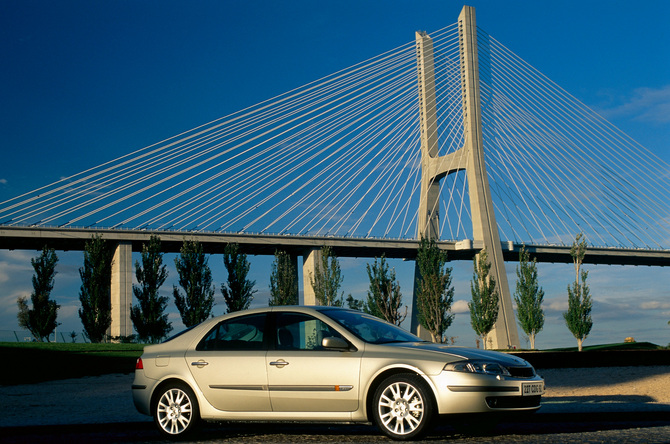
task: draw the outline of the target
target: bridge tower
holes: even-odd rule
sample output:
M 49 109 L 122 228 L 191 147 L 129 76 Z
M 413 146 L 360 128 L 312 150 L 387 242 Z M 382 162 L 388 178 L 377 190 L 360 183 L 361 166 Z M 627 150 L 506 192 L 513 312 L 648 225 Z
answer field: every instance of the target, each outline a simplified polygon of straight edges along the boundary
M 491 276 L 495 279 L 499 297 L 499 316 L 493 331 L 489 335 L 493 348 L 500 349 L 519 347 L 519 340 L 511 298 L 486 170 L 484 156 L 479 85 L 478 56 L 475 11 L 473 7 L 464 6 L 458 21 L 460 51 L 464 133 L 464 146 L 451 154 L 438 156 L 437 120 L 433 48 L 432 40 L 426 33 L 416 32 L 417 63 L 419 90 L 421 134 L 421 161 L 422 171 L 420 204 L 418 218 L 418 236 L 430 239 L 439 239 L 439 181 L 449 174 L 462 170 L 466 170 L 472 218 L 474 242 L 484 245 L 491 262 Z M 416 315 L 416 286 L 413 300 L 412 331 L 422 334 Z

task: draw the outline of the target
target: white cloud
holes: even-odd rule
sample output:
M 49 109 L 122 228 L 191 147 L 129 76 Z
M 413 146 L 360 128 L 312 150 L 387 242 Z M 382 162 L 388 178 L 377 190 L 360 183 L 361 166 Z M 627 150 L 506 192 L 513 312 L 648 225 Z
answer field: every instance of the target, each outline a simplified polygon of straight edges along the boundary
M 670 302 L 652 301 L 647 301 L 640 304 L 640 308 L 644 310 L 655 310 L 664 309 L 662 310 L 670 309 Z
M 665 86 L 657 89 L 646 87 L 635 89 L 629 97 L 623 97 L 613 98 L 613 103 L 609 106 L 605 106 L 599 110 L 602 115 L 609 119 L 620 117 L 627 117 L 635 120 L 660 124 L 670 123 L 670 85 Z
M 462 313 L 469 313 L 468 301 L 464 300 L 458 300 L 453 303 L 452 308 L 452 312 L 457 314 Z
M 564 299 L 553 299 L 550 301 L 546 301 L 548 302 L 546 306 L 547 306 L 548 310 L 555 311 L 565 312 L 568 308 L 568 304 L 567 297 Z
M 3 178 L 0 178 L 0 184 L 6 185 L 8 183 L 7 179 Z

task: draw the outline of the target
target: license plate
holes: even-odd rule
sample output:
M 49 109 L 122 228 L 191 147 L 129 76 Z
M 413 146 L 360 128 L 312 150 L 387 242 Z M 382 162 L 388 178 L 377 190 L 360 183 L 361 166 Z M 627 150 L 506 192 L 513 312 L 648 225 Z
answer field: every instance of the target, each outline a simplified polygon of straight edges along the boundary
M 544 382 L 537 382 L 535 383 L 522 383 L 522 396 L 529 396 L 542 395 L 544 392 Z

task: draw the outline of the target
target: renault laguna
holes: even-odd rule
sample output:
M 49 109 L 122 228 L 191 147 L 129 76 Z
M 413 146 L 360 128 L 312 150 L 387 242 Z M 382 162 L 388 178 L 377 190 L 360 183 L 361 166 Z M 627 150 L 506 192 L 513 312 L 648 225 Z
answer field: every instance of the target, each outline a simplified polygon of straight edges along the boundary
M 159 344 L 147 346 L 137 362 L 132 390 L 134 403 L 139 412 L 152 416 L 161 433 L 175 437 L 181 436 L 192 430 L 201 421 L 280 421 L 373 422 L 385 435 L 397 440 L 417 439 L 426 434 L 439 418 L 459 414 L 484 414 L 514 412 L 535 412 L 539 407 L 545 384 L 529 363 L 515 356 L 497 352 L 448 346 L 424 341 L 401 328 L 359 311 L 332 307 L 310 306 L 281 306 L 237 312 L 210 319 Z

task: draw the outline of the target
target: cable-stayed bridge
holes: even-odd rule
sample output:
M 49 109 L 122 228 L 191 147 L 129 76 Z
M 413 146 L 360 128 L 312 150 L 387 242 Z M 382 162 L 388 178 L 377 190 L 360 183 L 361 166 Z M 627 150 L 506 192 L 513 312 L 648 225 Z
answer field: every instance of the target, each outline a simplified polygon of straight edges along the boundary
M 153 233 L 159 234 L 167 250 L 177 251 L 184 238 L 197 237 L 213 252 L 221 251 L 226 242 L 236 241 L 252 254 L 272 254 L 278 247 L 307 257 L 323 245 L 334 245 L 337 255 L 366 257 L 381 256 L 414 258 L 419 234 L 437 238 L 453 259 L 470 258 L 482 248 L 493 248 L 478 229 L 483 212 L 495 215 L 494 237 L 502 259 L 516 260 L 521 245 L 528 245 L 539 260 L 570 261 L 568 250 L 576 234 L 583 231 L 590 245 L 587 262 L 662 265 L 670 261 L 669 178 L 670 167 L 540 73 L 474 24 L 474 10 L 456 23 L 436 32 L 418 34 L 414 41 L 292 91 L 0 204 L 0 247 L 5 248 L 40 248 L 45 242 L 60 249 L 80 249 L 94 232 L 119 243 L 127 256 Z M 484 177 L 489 197 L 473 197 L 471 185 Z M 463 149 L 477 133 L 481 151 L 470 158 Z M 471 177 L 478 154 L 483 160 L 477 177 Z M 130 261 L 117 273 L 130 275 Z M 499 341 L 502 348 L 515 342 L 508 337 Z M 130 294 L 129 281 L 120 284 Z

